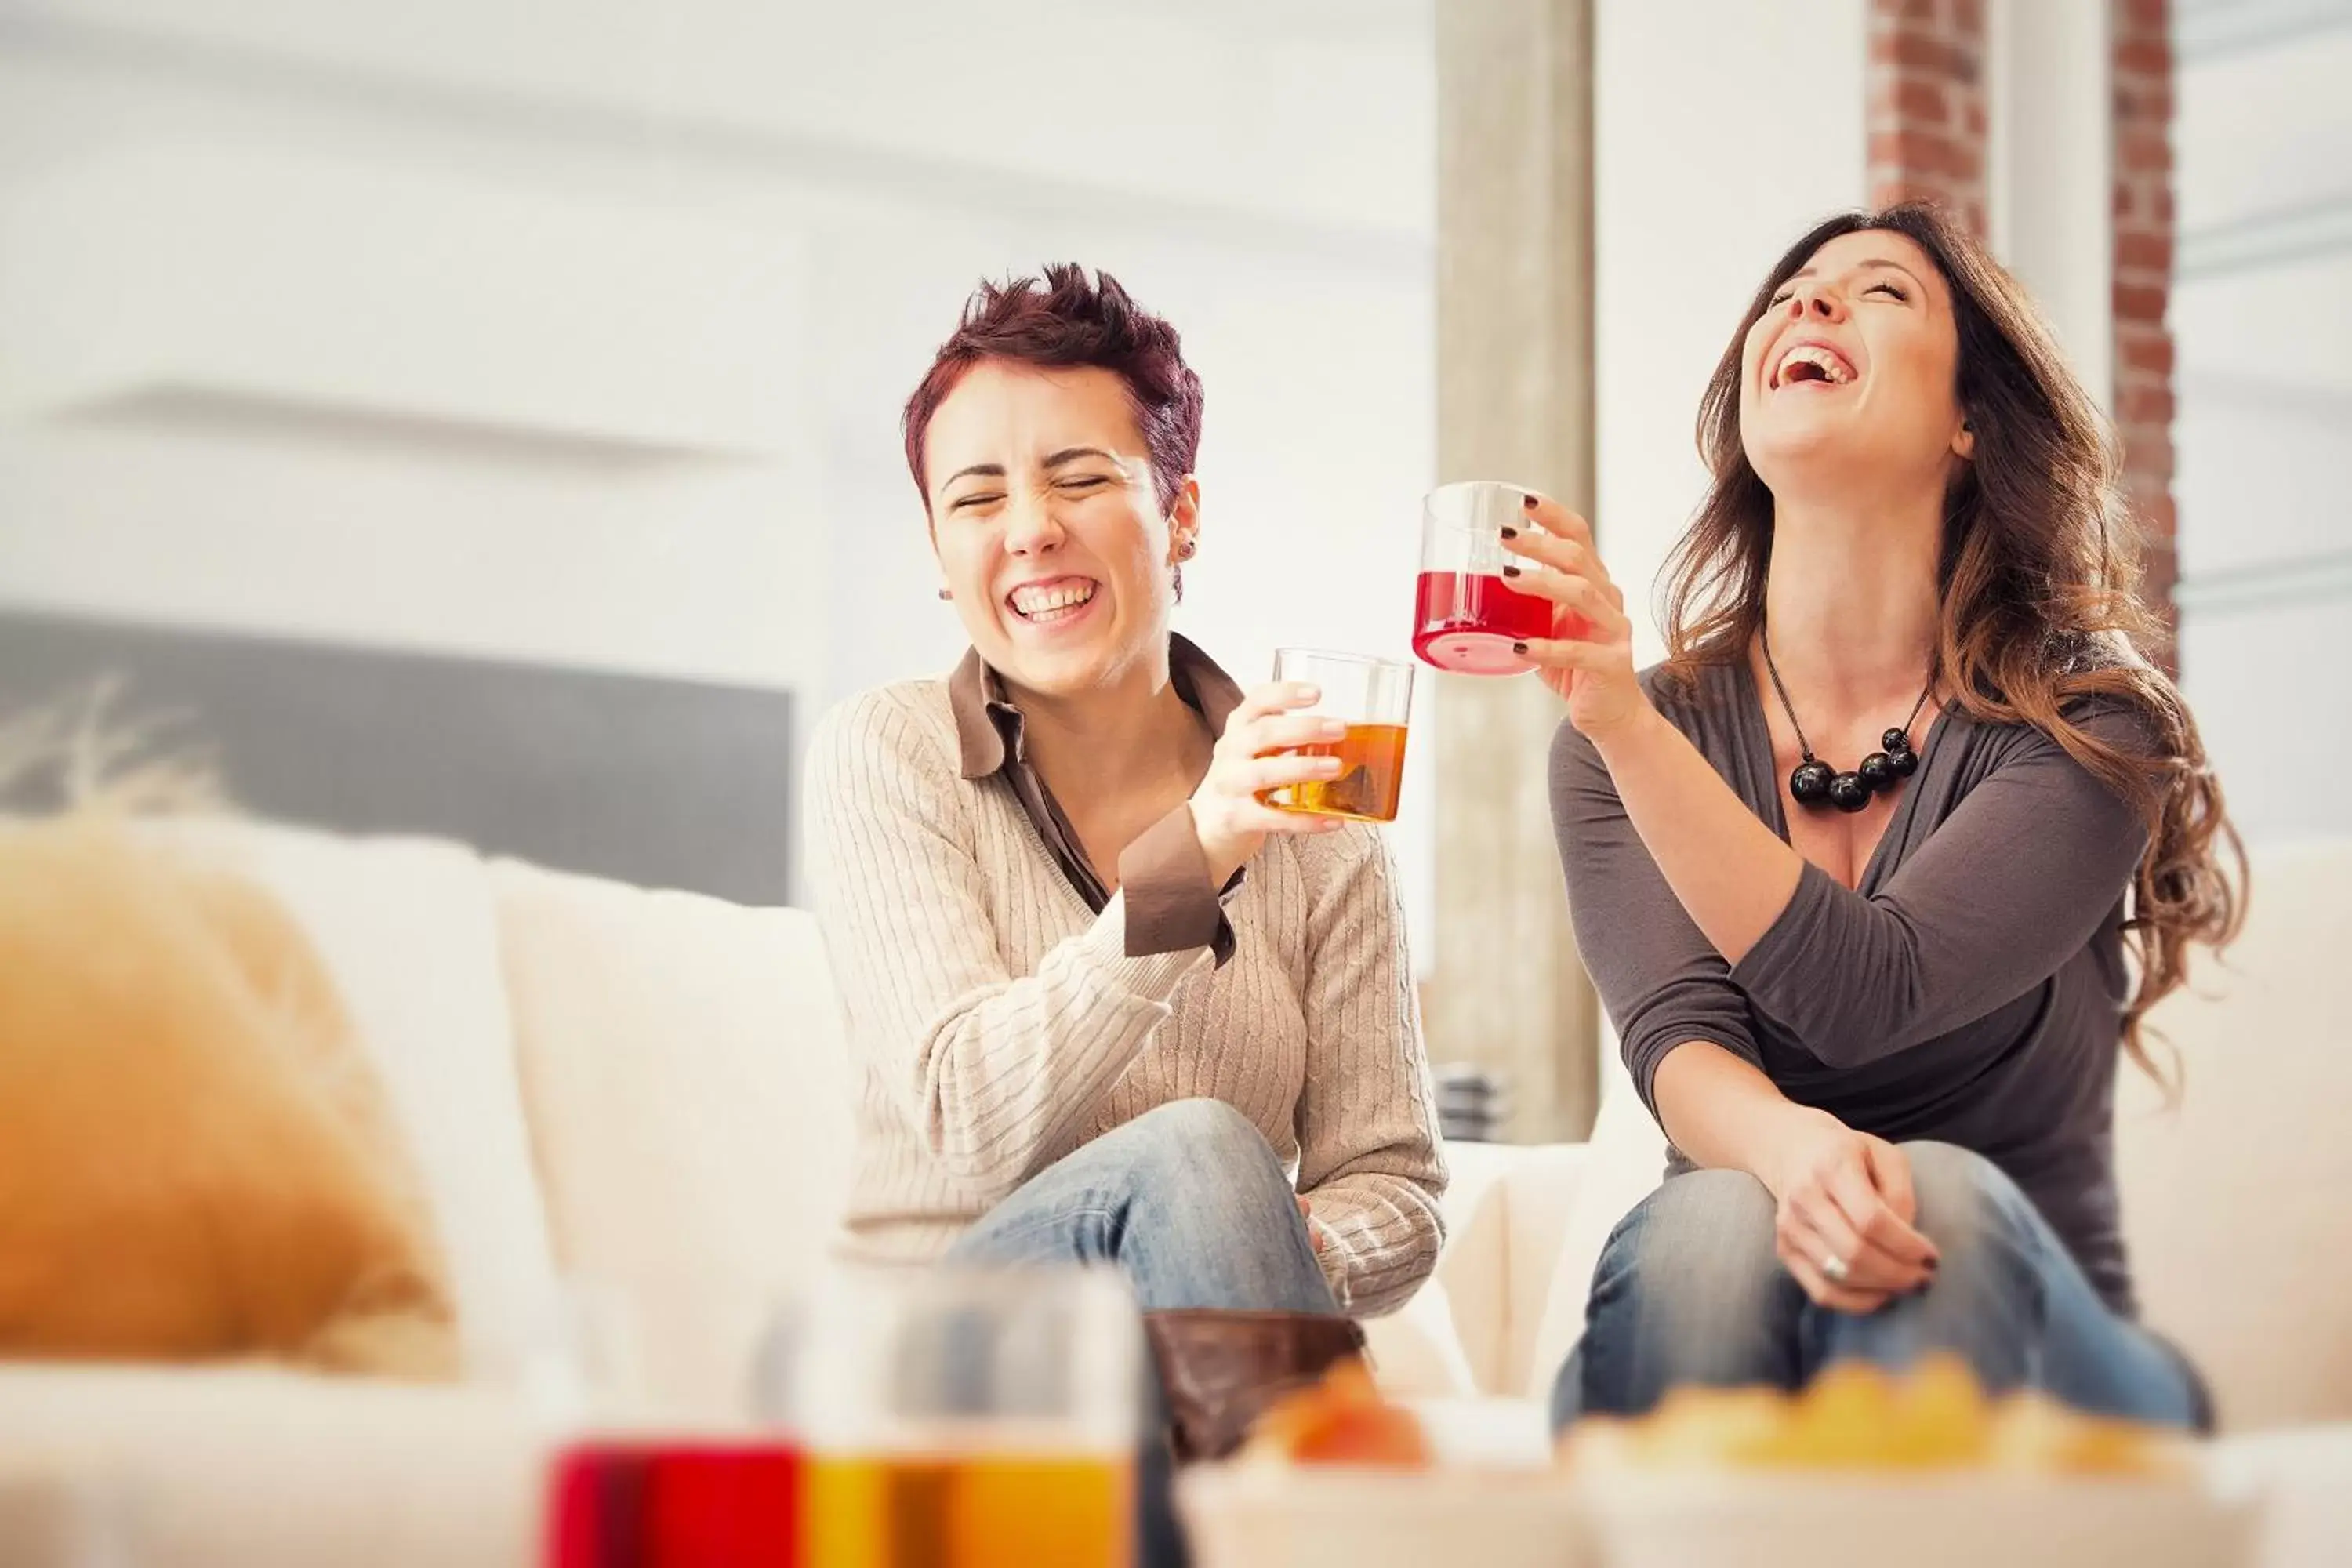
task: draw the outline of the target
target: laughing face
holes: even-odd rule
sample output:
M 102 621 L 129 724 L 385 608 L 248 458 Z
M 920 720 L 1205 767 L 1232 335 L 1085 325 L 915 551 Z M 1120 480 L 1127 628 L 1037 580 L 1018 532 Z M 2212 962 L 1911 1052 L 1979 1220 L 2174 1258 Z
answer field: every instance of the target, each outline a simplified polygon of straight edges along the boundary
M 1153 472 L 1125 382 L 1098 366 L 1050 370 L 992 360 L 972 367 L 941 404 L 928 428 L 924 449 L 933 542 L 942 573 L 972 646 L 1011 685 L 1043 696 L 1065 696 L 1113 686 L 1166 649 L 1171 604 L 1171 568 L 1197 527 L 1197 489 L 1188 478 L 1165 518 L 1157 504 Z
M 1958 336 L 1950 289 L 1925 250 L 1905 236 L 1865 229 L 1824 243 L 1776 293 L 1744 341 L 1739 421 L 1743 446 L 1756 472 L 1774 492 L 1822 483 L 1893 488 L 1937 481 L 1974 449 L 1957 393 Z

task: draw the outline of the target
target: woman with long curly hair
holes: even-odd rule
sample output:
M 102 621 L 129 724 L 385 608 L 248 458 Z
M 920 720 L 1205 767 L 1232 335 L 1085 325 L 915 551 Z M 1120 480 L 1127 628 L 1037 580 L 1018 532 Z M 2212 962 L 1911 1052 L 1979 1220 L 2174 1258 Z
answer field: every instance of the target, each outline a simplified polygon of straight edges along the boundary
M 1832 217 L 1791 247 L 1757 294 L 1705 394 L 1698 430 L 1713 483 L 1668 572 L 1668 661 L 1637 676 L 1626 614 L 1583 520 L 1538 497 L 1511 544 L 1522 584 L 1556 603 L 1555 638 L 1528 645 L 1569 709 L 1551 759 L 1555 819 L 1581 950 L 1617 1028 L 1633 1080 L 1672 1142 L 1668 1177 L 1614 1232 L 1594 1273 L 1585 1336 L 1555 1384 L 1553 1417 L 1643 1411 L 1677 1384 L 1801 1385 L 1842 1359 L 1899 1366 L 1931 1350 L 1961 1355 L 1990 1388 L 2037 1387 L 2082 1408 L 2187 1425 L 2210 1419 L 2195 1370 L 2137 1321 L 2112 1160 L 2113 1086 L 2120 1051 L 2152 1068 L 2141 1034 L 2147 1009 L 2182 982 L 2190 948 L 2227 942 L 2242 913 L 2244 859 L 2178 688 L 2142 651 L 2153 636 L 2109 430 L 2028 299 L 1972 237 L 1929 205 Z

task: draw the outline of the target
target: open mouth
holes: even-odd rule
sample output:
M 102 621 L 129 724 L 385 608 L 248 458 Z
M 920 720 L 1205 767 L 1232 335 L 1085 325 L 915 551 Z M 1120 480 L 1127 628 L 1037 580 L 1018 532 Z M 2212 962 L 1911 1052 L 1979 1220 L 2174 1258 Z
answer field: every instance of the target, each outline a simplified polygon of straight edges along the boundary
M 1854 382 L 1859 375 L 1851 362 L 1834 349 L 1818 342 L 1800 342 L 1786 350 L 1772 374 L 1771 385 L 1776 389 L 1807 383 L 1843 385 Z
M 1090 579 L 1066 577 L 1045 583 L 1024 584 L 1009 593 L 1006 603 L 1015 615 L 1027 623 L 1038 626 L 1050 626 L 1076 617 L 1094 600 L 1099 585 Z

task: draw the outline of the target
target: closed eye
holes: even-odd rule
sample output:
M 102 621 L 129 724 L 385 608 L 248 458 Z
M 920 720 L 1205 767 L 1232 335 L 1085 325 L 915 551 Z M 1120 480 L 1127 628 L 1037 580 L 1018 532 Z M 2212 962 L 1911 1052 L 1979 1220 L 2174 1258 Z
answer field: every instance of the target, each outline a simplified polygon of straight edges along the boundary
M 1787 301 L 1793 294 L 1793 289 L 1783 289 L 1773 296 L 1768 304 L 1768 309 L 1777 306 Z
M 1864 290 L 1865 294 L 1883 291 L 1898 300 L 1907 302 L 1908 295 L 1898 286 L 1889 281 L 1883 280 L 1871 285 Z
M 1108 477 L 1097 475 L 1076 476 L 1059 482 L 1059 489 L 1075 493 L 1080 493 L 1097 489 L 1112 482 Z
M 958 498 L 950 503 L 950 511 L 997 502 L 1003 499 L 1002 492 L 971 492 Z

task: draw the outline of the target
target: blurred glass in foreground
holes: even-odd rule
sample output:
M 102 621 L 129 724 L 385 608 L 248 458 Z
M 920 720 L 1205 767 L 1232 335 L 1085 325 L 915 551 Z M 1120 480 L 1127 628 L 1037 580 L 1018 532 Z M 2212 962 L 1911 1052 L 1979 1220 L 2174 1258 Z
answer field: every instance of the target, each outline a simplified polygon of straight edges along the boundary
M 774 1360 L 768 1410 L 796 1433 L 805 1451 L 804 1561 L 812 1568 L 1018 1568 L 1045 1563 L 1118 1568 L 1133 1561 L 1134 1458 L 1140 1429 L 1143 1349 L 1133 1298 L 1116 1271 L 1076 1268 L 1003 1271 L 896 1270 L 845 1272 L 828 1280 L 794 1315 Z

